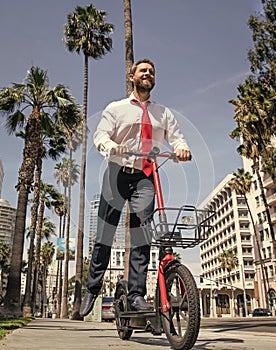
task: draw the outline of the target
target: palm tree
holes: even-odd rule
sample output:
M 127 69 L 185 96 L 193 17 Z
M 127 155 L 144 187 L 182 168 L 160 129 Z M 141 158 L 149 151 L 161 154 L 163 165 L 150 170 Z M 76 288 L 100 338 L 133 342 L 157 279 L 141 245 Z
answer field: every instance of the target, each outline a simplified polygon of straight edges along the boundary
M 49 265 L 51 265 L 55 251 L 55 247 L 53 243 L 48 241 L 49 242 L 44 243 L 41 249 L 41 266 L 42 286 L 42 305 L 47 304 L 47 294 L 46 290 L 48 273 L 48 269 Z M 42 314 L 43 317 L 46 317 L 46 309 L 47 308 L 43 307 Z
M 48 156 L 55 161 L 60 154 L 65 151 L 66 141 L 62 129 L 58 124 L 54 124 L 52 128 L 43 130 L 43 137 L 44 159 Z M 33 203 L 31 209 L 31 225 L 29 231 L 28 237 L 30 241 L 28 253 L 28 261 L 31 262 L 33 261 L 34 253 L 35 237 L 40 194 L 40 185 L 42 169 L 42 159 L 38 159 L 35 170 L 35 176 L 33 190 L 34 193 L 33 198 Z M 29 263 L 27 269 L 25 292 L 23 302 L 23 316 L 32 316 L 31 303 L 31 288 L 33 272 L 33 264 Z M 20 136 L 25 137 L 22 132 Z M 63 125 L 63 129 L 67 129 Z
M 70 148 L 70 154 L 69 159 L 63 158 L 61 163 L 57 164 L 56 167 L 57 171 L 55 175 L 58 183 L 62 182 L 64 189 L 64 196 L 66 199 L 66 193 L 68 189 L 68 199 L 66 202 L 67 219 L 66 232 L 65 246 L 64 269 L 63 284 L 62 289 L 61 312 L 61 318 L 68 318 L 68 278 L 69 256 L 69 241 L 70 237 L 71 205 L 71 189 L 73 185 L 77 182 L 79 171 L 78 166 L 72 158 L 72 148 Z
M 275 236 L 269 208 L 264 191 L 262 180 L 260 174 L 260 170 L 269 172 L 276 186 L 276 181 L 275 177 L 276 159 L 272 157 L 276 151 L 272 141 L 276 133 L 275 92 L 276 71 L 275 60 L 275 0 L 262 0 L 263 8 L 258 17 L 251 15 L 248 21 L 248 25 L 252 32 L 252 36 L 254 47 L 248 51 L 248 58 L 251 64 L 250 68 L 252 75 L 246 79 L 244 83 L 238 86 L 238 97 L 229 101 L 236 107 L 234 119 L 237 123 L 237 128 L 229 135 L 233 138 L 240 137 L 242 144 L 238 150 L 241 155 L 253 160 L 253 169 L 256 173 L 263 201 L 270 230 L 272 240 L 275 240 Z M 264 164 L 264 167 L 259 166 Z
M 49 83 L 46 71 L 38 67 L 32 67 L 27 73 L 27 75 L 23 84 L 13 83 L 11 87 L 5 87 L 0 90 L 0 109 L 1 113 L 7 116 L 7 127 L 10 133 L 14 132 L 18 129 L 24 128 L 25 137 L 24 144 L 23 158 L 19 173 L 17 186 L 18 193 L 17 208 L 15 224 L 15 231 L 11 261 L 11 265 L 8 280 L 7 294 L 5 300 L 5 314 L 21 315 L 21 302 L 20 298 L 21 282 L 21 270 L 24 241 L 24 237 L 26 214 L 28 197 L 33 185 L 34 173 L 38 160 L 42 158 L 43 153 L 42 140 L 42 130 L 47 124 L 50 129 L 54 122 L 62 122 L 68 126 L 76 124 L 76 116 L 79 116 L 79 111 L 74 98 L 69 92 L 67 88 L 60 84 L 52 89 L 49 88 Z M 24 115 L 22 111 L 30 111 L 29 117 Z M 70 118 L 68 114 L 70 111 Z
M 125 40 L 125 56 L 126 78 L 126 98 L 131 94 L 133 88 L 132 83 L 129 78 L 129 74 L 134 61 L 133 42 L 132 20 L 131 5 L 131 0 L 124 0 L 124 18 Z M 129 267 L 130 245 L 130 211 L 129 204 L 127 201 L 126 206 L 126 210 L 125 233 L 125 244 L 124 267 L 124 279 L 126 280 L 128 279 Z
M 233 173 L 233 177 L 234 176 L 230 183 L 230 187 L 238 194 L 242 195 L 245 200 L 248 210 L 253 228 L 254 232 L 254 236 L 258 253 L 258 259 L 260 263 L 261 267 L 262 274 L 263 280 L 264 291 L 267 307 L 268 309 L 268 290 L 269 286 L 267 277 L 265 273 L 264 262 L 262 257 L 258 232 L 257 232 L 254 221 L 252 212 L 247 198 L 247 194 L 250 193 L 251 188 L 252 184 L 252 176 L 249 172 L 245 172 L 243 168 L 242 168 Z
M 53 185 L 41 182 L 40 187 L 40 203 L 38 216 L 36 240 L 35 257 L 34 261 L 35 265 L 34 270 L 33 286 L 32 297 L 32 304 L 34 309 L 36 299 L 37 291 L 37 286 L 39 278 L 40 264 L 41 241 L 44 235 L 45 238 L 53 233 L 56 227 L 46 221 L 44 217 L 45 206 L 50 209 L 54 206 L 56 202 L 60 203 L 62 196 L 55 188 Z
M 221 267 L 227 270 L 229 275 L 229 283 L 231 284 L 232 302 L 232 316 L 235 316 L 234 297 L 234 292 L 233 287 L 231 281 L 231 271 L 237 267 L 238 265 L 238 259 L 234 253 L 230 250 L 225 250 L 219 255 L 218 259 L 221 265 Z
M 80 182 L 79 216 L 77 242 L 76 263 L 76 273 L 75 296 L 73 314 L 73 318 L 79 318 L 79 310 L 81 302 L 81 286 L 83 259 L 83 247 L 84 225 L 85 195 L 86 158 L 87 148 L 87 106 L 88 84 L 88 61 L 89 57 L 96 59 L 102 58 L 107 52 L 111 51 L 112 45 L 112 39 L 109 37 L 113 30 L 113 25 L 105 22 L 106 12 L 102 10 L 97 10 L 92 4 L 85 7 L 76 6 L 75 12 L 70 13 L 67 17 L 67 23 L 65 27 L 65 42 L 67 49 L 71 52 L 83 53 L 84 57 L 84 93 L 83 97 L 82 144 L 82 156 Z
M 260 164 L 263 158 L 265 159 L 270 158 L 271 138 L 272 123 L 266 115 L 263 98 L 262 94 L 260 92 L 262 85 L 251 77 L 249 77 L 244 84 L 239 85 L 238 90 L 239 91 L 238 100 L 231 100 L 230 102 L 236 107 L 235 111 L 236 113 L 234 119 L 238 125 L 230 134 L 231 139 L 241 139 L 241 144 L 237 149 L 238 153 L 242 156 L 252 160 L 253 164 L 252 168 L 256 173 L 261 194 L 264 205 L 272 239 L 275 240 L 274 230 L 271 218 L 269 206 L 267 202 L 262 179 L 260 173 L 261 169 Z

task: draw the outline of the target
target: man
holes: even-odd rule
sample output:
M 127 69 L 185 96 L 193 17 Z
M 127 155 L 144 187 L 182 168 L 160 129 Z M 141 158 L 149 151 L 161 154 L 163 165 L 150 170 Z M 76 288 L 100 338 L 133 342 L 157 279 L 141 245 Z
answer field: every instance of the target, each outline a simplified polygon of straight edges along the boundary
M 81 304 L 80 315 L 85 316 L 92 310 L 94 303 L 102 285 L 103 276 L 108 266 L 113 239 L 125 201 L 129 200 L 130 214 L 130 227 L 131 243 L 129 265 L 128 290 L 127 299 L 132 310 L 149 310 L 153 307 L 147 303 L 144 298 L 146 294 L 146 279 L 150 254 L 151 237 L 146 237 L 139 225 L 154 209 L 154 190 L 151 163 L 146 159 L 138 158 L 134 156 L 128 157 L 123 153 L 129 150 L 136 152 L 147 152 L 154 146 L 161 148 L 165 140 L 167 141 L 179 161 L 186 161 L 190 159 L 190 152 L 186 142 L 171 111 L 167 108 L 156 103 L 150 99 L 150 93 L 155 85 L 155 66 L 149 59 L 142 59 L 133 64 L 129 77 L 133 85 L 133 92 L 128 98 L 110 103 L 103 112 L 102 116 L 94 136 L 94 141 L 97 148 L 108 160 L 108 165 L 104 175 L 98 215 L 97 235 L 89 270 L 87 285 L 87 291 Z

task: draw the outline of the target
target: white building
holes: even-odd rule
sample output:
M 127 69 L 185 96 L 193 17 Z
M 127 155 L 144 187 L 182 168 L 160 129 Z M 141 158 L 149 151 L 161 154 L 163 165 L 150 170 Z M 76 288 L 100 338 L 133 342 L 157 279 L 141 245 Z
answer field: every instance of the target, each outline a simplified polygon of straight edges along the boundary
M 209 209 L 215 211 L 215 215 L 212 219 L 212 227 L 208 239 L 201 243 L 200 248 L 202 273 L 201 284 L 202 315 L 211 317 L 222 316 L 232 316 L 241 315 L 241 313 L 249 312 L 258 305 L 255 298 L 256 286 L 254 242 L 252 225 L 244 198 L 231 189 L 229 183 L 233 175 L 227 175 L 208 197 L 201 203 L 200 207 L 204 209 Z M 221 263 L 219 259 L 220 254 L 226 250 L 230 250 L 235 254 L 238 259 L 238 265 L 230 272 L 221 267 Z M 245 293 L 247 302 L 246 308 L 244 304 L 244 299 Z

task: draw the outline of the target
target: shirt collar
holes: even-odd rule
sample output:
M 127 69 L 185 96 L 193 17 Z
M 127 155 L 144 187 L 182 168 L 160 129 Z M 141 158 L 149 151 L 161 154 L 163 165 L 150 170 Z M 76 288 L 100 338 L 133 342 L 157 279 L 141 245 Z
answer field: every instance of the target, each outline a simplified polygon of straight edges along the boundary
M 129 97 L 130 102 L 134 102 L 138 103 L 136 102 L 140 103 L 136 98 L 134 95 L 134 93 L 132 92 Z M 143 103 L 147 103 L 149 104 L 153 102 L 150 98 L 148 100 L 141 102 Z

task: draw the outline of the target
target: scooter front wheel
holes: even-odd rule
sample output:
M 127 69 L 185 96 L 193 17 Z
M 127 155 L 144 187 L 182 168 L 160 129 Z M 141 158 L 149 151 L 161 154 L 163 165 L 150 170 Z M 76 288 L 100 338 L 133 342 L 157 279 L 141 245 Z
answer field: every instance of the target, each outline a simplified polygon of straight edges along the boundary
M 159 301 L 162 325 L 168 340 L 174 349 L 179 350 L 188 350 L 192 348 L 197 339 L 200 326 L 200 310 L 199 293 L 194 279 L 188 268 L 180 264 L 174 264 L 168 266 L 165 270 L 165 280 L 167 293 L 167 297 L 171 307 L 167 312 L 163 312 L 161 304 L 160 291 L 158 290 L 157 296 L 159 297 Z

